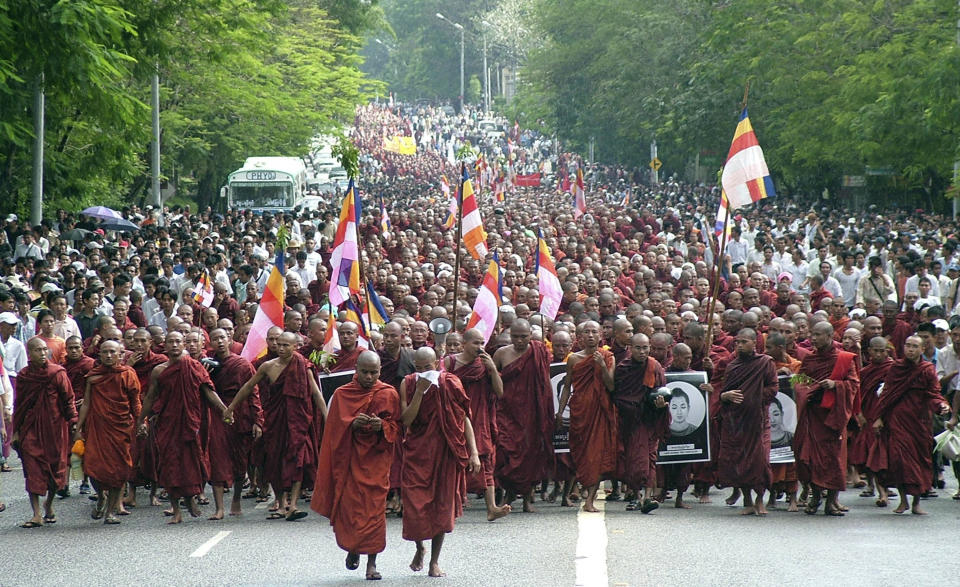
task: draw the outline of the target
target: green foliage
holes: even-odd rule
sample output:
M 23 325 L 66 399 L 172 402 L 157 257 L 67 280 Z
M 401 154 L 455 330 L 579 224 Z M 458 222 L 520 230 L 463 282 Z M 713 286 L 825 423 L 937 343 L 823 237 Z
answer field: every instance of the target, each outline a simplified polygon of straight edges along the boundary
M 45 205 L 73 208 L 90 203 L 113 205 L 142 201 L 149 190 L 149 160 L 151 133 L 150 87 L 153 74 L 159 70 L 161 91 L 162 171 L 168 180 L 176 183 L 181 196 L 195 197 L 201 206 L 211 204 L 227 174 L 252 155 L 296 155 L 306 152 L 310 139 L 318 133 L 336 134 L 352 120 L 355 105 L 381 87 L 360 73 L 359 38 L 352 34 L 383 26 L 378 3 L 344 0 L 162 0 L 143 2 L 131 0 L 23 0 L 0 5 L 0 198 L 22 213 L 28 208 L 31 175 L 33 89 L 42 72 L 45 80 L 46 114 Z
M 341 138 L 332 150 L 332 154 L 340 163 L 350 178 L 357 179 L 359 175 L 359 150 L 353 142 L 346 138 Z
M 475 104 L 480 102 L 482 98 L 482 86 L 479 78 L 477 75 L 473 75 L 469 78 L 465 92 L 465 98 L 466 102 Z
M 896 168 L 904 178 L 907 192 L 930 193 L 944 189 L 960 144 L 960 52 L 955 39 L 956 2 L 949 0 L 844 0 L 707 2 L 684 0 L 668 3 L 640 0 L 627 3 L 616 0 L 536 0 L 535 27 L 546 40 L 531 52 L 521 74 L 522 86 L 513 108 L 522 125 L 541 118 L 572 147 L 584 149 L 591 136 L 598 137 L 598 158 L 643 166 L 647 158 L 646 144 L 655 136 L 666 168 L 678 170 L 701 150 L 722 158 L 727 151 L 747 79 L 751 81 L 749 107 L 754 125 L 778 185 L 784 190 L 817 193 L 825 187 L 837 189 L 842 174 L 862 174 L 865 165 Z

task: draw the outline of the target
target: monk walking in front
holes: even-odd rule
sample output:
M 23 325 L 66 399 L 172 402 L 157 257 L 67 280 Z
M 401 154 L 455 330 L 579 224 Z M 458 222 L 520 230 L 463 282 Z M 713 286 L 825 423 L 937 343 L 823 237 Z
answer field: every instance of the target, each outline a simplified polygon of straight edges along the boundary
M 509 329 L 511 345 L 500 348 L 493 355 L 495 365 L 500 373 L 505 391 L 497 406 L 497 424 L 499 433 L 496 451 L 496 476 L 500 486 L 505 490 L 504 503 L 510 504 L 518 493 L 523 497 L 523 512 L 532 512 L 533 485 L 550 476 L 554 470 L 553 434 L 555 418 L 553 390 L 550 381 L 551 353 L 542 342 L 531 340 L 532 331 L 529 322 L 523 319 L 516 319 Z
M 67 484 L 69 439 L 71 431 L 76 429 L 77 414 L 71 384 L 64 368 L 48 360 L 49 351 L 43 339 L 35 336 L 27 342 L 28 363 L 17 375 L 13 419 L 12 446 L 19 452 L 26 486 L 34 516 L 20 527 L 33 528 L 56 522 L 53 501 L 56 491 Z M 41 511 L 40 497 L 46 495 Z
M 567 360 L 567 375 L 555 420 L 559 421 L 569 400 L 570 405 L 570 447 L 577 478 L 587 492 L 583 508 L 585 512 L 599 512 L 594 503 L 600 481 L 615 474 L 619 447 L 617 413 L 609 395 L 614 387 L 614 357 L 611 352 L 600 348 L 600 325 L 593 321 L 587 321 L 579 324 L 577 335 L 582 350 L 569 356 Z
M 166 334 L 165 349 L 168 361 L 155 367 L 150 377 L 150 385 L 139 420 L 138 435 L 145 436 L 148 432 L 146 419 L 156 414 L 155 428 L 159 465 L 157 472 L 158 482 L 168 492 L 172 511 L 171 525 L 182 523 L 180 500 L 186 498 L 191 515 L 197 518 L 200 514 L 196 500 L 208 475 L 208 461 L 200 438 L 203 401 L 210 403 L 221 414 L 227 409 L 215 392 L 208 371 L 186 353 L 183 334 L 174 331 Z
M 224 495 L 226 487 L 232 485 L 233 490 L 230 516 L 242 515 L 241 496 L 253 442 L 262 435 L 263 415 L 258 392 L 255 387 L 245 402 L 239 404 L 235 412 L 233 425 L 227 425 L 212 407 L 208 408 L 207 448 L 210 465 L 208 481 L 213 488 L 216 510 L 209 520 L 221 520 L 224 516 Z M 209 333 L 215 361 L 220 364 L 211 368 L 211 377 L 217 394 L 223 403 L 229 405 L 243 385 L 254 376 L 255 370 L 250 362 L 231 351 L 231 340 L 224 329 L 216 328 Z
M 873 429 L 885 436 L 884 442 L 887 452 L 887 470 L 880 475 L 885 485 L 896 485 L 900 496 L 900 503 L 893 513 L 902 514 L 909 506 L 909 494 L 912 498 L 911 512 L 916 515 L 926 515 L 920 508 L 920 496 L 931 489 L 933 467 L 931 445 L 932 411 L 944 416 L 950 412 L 950 407 L 940 393 L 940 385 L 933 363 L 923 360 L 923 343 L 921 338 L 915 335 L 907 338 L 903 346 L 904 357 L 894 361 L 886 375 L 883 391 L 879 397 Z M 955 416 L 947 423 L 952 429 L 957 421 Z
M 267 392 L 262 399 L 264 416 L 264 448 L 265 454 L 264 477 L 273 487 L 278 499 L 278 511 L 272 514 L 269 519 L 285 518 L 289 522 L 307 517 L 307 512 L 298 510 L 297 505 L 304 483 L 312 485 L 317 467 L 317 440 L 314 422 L 315 413 L 326 419 L 327 407 L 320 392 L 312 363 L 296 352 L 298 342 L 297 335 L 285 331 L 277 340 L 277 358 L 263 363 L 237 393 L 224 414 L 225 421 L 231 421 L 238 406 L 245 402 L 257 384 L 266 379 Z M 283 492 L 289 493 L 287 498 L 280 497 Z
M 779 384 L 773 359 L 766 355 L 756 353 L 756 332 L 748 327 L 739 331 L 735 338 L 736 356 L 726 367 L 723 390 L 720 395 L 720 417 L 723 422 L 721 433 L 718 462 L 719 481 L 722 485 L 738 488 L 742 493 L 745 504 L 741 514 L 763 516 L 767 514 L 763 499 L 765 491 L 771 484 L 769 405 L 776 396 Z M 757 495 L 753 501 L 751 491 Z
M 136 507 L 136 486 L 151 485 L 150 494 L 150 505 L 159 506 L 160 502 L 157 498 L 157 460 L 154 429 L 151 425 L 146 436 L 133 436 L 133 452 L 134 468 L 131 474 L 126 495 L 122 502 L 124 507 Z M 154 368 L 168 360 L 167 356 L 153 351 L 153 337 L 148 329 L 140 328 L 135 332 L 129 349 L 131 353 L 126 360 L 126 364 L 134 369 L 140 386 L 140 404 L 143 405 L 150 381 L 150 376 Z
M 463 352 L 446 357 L 446 370 L 457 376 L 460 380 L 467 395 L 470 399 L 470 414 L 481 465 L 479 479 L 482 483 L 487 511 L 487 521 L 493 521 L 510 513 L 512 507 L 508 504 L 497 506 L 495 502 L 494 469 L 496 449 L 495 443 L 497 438 L 496 411 L 497 400 L 503 396 L 503 386 L 502 381 L 491 356 L 484 351 L 483 333 L 476 329 L 469 329 L 463 335 Z
M 833 347 L 833 327 L 827 322 L 820 322 L 813 327 L 810 337 L 815 351 L 803 359 L 800 372 L 813 382 L 796 386 L 798 421 L 793 445 L 799 480 L 811 486 L 805 513 L 813 515 L 819 508 L 822 490 L 827 490 L 826 516 L 844 516 L 837 494 L 846 487 L 846 427 L 852 415 L 854 399 L 859 389 L 859 373 L 854 354 Z
M 416 553 L 409 567 L 416 572 L 422 570 L 425 551 L 423 540 L 431 539 L 431 553 L 428 572 L 431 577 L 445 576 L 438 562 L 445 535 L 453 530 L 456 518 L 462 515 L 466 489 L 466 473 L 480 473 L 481 466 L 470 419 L 469 401 L 458 378 L 450 373 L 437 371 L 437 355 L 431 347 L 422 347 L 413 354 L 416 372 L 405 377 L 400 389 L 401 419 L 407 430 L 404 440 L 404 460 L 401 475 L 403 510 L 403 539 L 416 541 Z
M 139 381 L 132 367 L 122 363 L 122 345 L 113 341 L 105 341 L 100 346 L 100 363 L 89 372 L 75 438 L 84 440 L 83 469 L 92 480 L 97 494 L 97 501 L 91 516 L 95 519 L 103 518 L 106 525 L 120 524 L 116 515 L 121 509 L 120 501 L 124 483 L 129 479 L 133 468 L 132 445 L 134 426 L 141 410 Z
M 313 510 L 329 519 L 339 546 L 347 552 L 346 567 L 351 570 L 358 568 L 361 554 L 367 554 L 366 580 L 381 580 L 376 564 L 377 555 L 386 548 L 386 514 L 383 506 L 389 490 L 389 477 L 394 454 L 394 443 L 399 440 L 400 418 L 399 395 L 393 387 L 379 380 L 380 372 L 380 357 L 373 351 L 363 351 L 357 360 L 354 380 L 336 389 L 328 408 L 311 506 Z

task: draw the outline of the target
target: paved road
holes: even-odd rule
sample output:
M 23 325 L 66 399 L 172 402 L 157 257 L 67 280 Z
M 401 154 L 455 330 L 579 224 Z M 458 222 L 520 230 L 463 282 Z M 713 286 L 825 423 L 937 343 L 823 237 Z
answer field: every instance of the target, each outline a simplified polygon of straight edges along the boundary
M 942 578 L 930 554 L 942 551 L 941 543 L 955 536 L 960 504 L 948 498 L 956 482 L 938 498 L 924 501 L 929 517 L 897 516 L 848 490 L 840 499 L 852 508 L 846 519 L 773 512 L 765 519 L 741 517 L 715 494 L 715 503 L 685 511 L 664 507 L 650 515 L 624 511 L 623 502 L 607 503 L 603 514 L 589 514 L 538 502 L 538 514 L 515 514 L 493 524 L 485 522 L 481 501 L 475 500 L 445 544 L 441 564 L 449 576 L 440 582 L 407 569 L 414 547 L 401 539 L 401 520 L 392 517 L 388 523 L 388 547 L 378 561 L 385 580 L 402 585 L 698 585 L 786 585 L 833 584 L 872 586 L 914 584 L 919 577 Z M 217 522 L 189 518 L 179 526 L 167 526 L 159 508 L 140 507 L 119 526 L 106 526 L 89 518 L 91 502 L 79 495 L 57 501 L 58 524 L 30 530 L 16 527 L 30 515 L 19 471 L 2 474 L 2 495 L 9 508 L 0 515 L 0 541 L 4 570 L 0 585 L 75 585 L 82 581 L 108 585 L 334 585 L 362 583 L 362 571 L 347 571 L 329 525 L 316 514 L 296 523 L 264 520 L 266 512 L 244 499 L 245 516 Z

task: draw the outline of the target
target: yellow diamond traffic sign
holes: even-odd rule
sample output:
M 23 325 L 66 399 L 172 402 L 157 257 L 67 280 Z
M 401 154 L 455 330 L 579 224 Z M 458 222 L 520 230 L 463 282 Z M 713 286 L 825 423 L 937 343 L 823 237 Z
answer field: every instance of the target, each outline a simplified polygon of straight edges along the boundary
M 658 159 L 660 158 L 654 158 L 654 159 L 650 161 L 649 166 L 653 169 L 658 171 L 661 168 L 662 164 L 661 160 Z

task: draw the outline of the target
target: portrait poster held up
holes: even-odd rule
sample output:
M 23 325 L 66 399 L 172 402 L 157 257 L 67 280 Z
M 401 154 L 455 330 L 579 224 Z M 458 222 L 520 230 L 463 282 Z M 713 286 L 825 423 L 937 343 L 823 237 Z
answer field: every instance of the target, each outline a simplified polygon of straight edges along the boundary
M 792 445 L 797 423 L 797 409 L 791 376 L 779 375 L 779 389 L 776 397 L 769 407 L 771 444 L 770 457 L 770 464 L 794 463 L 795 459 Z
M 710 461 L 711 451 L 709 430 L 711 417 L 707 393 L 698 387 L 708 381 L 705 371 L 687 372 L 666 372 L 666 387 L 670 392 L 668 407 L 671 416 L 670 435 L 662 442 L 658 452 L 657 464 L 672 464 L 706 462 Z
M 564 425 L 554 430 L 553 437 L 554 454 L 570 453 L 569 435 L 569 404 L 565 409 L 563 415 L 563 421 Z M 551 385 L 554 393 L 554 411 L 559 410 L 559 401 L 566 375 L 566 363 L 561 362 L 550 364 Z

